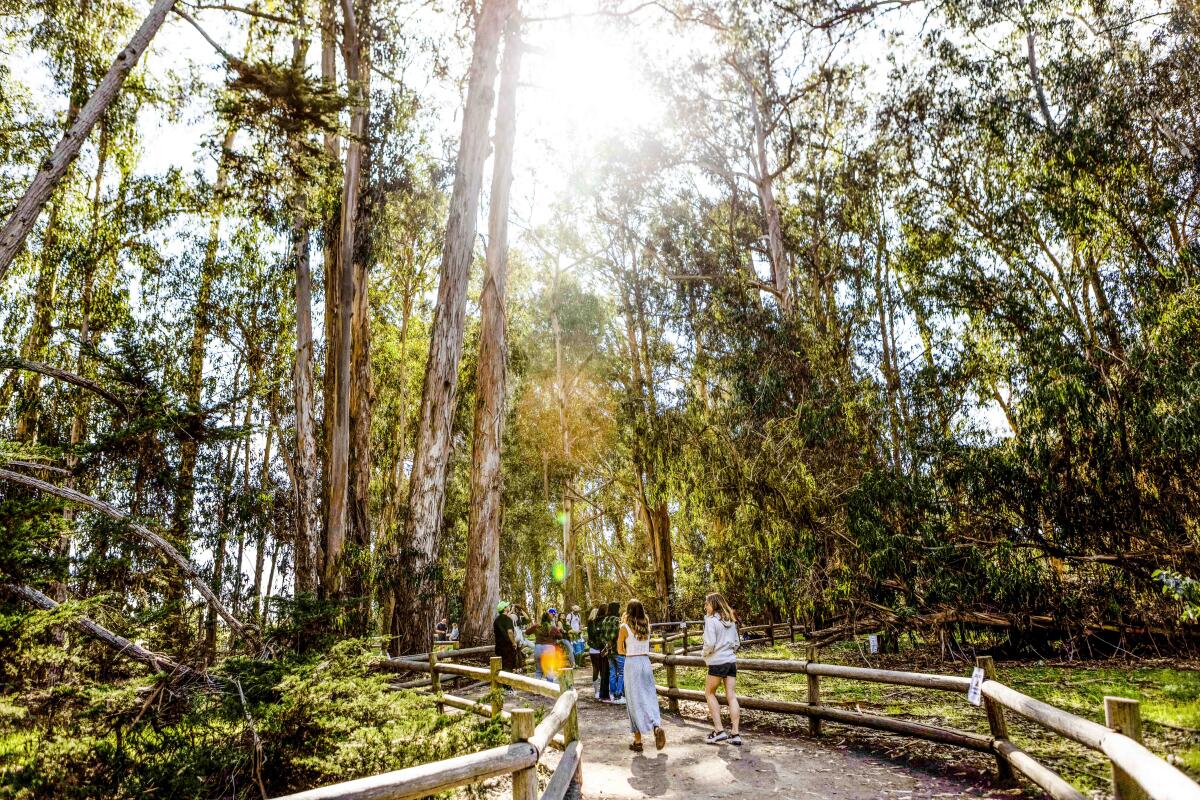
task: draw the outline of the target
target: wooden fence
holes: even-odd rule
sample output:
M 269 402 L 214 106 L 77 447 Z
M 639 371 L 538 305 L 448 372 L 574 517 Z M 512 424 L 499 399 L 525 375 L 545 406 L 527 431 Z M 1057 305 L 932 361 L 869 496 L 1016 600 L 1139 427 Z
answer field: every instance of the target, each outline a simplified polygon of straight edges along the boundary
M 985 671 L 980 693 L 989 724 L 990 736 L 885 716 L 837 708 L 821 702 L 820 679 L 827 677 L 967 694 L 971 679 L 964 677 L 866 668 L 818 663 L 814 646 L 809 648 L 807 660 L 786 660 L 738 658 L 738 671 L 801 674 L 807 676 L 807 703 L 738 696 L 738 703 L 744 708 L 807 716 L 812 735 L 820 735 L 822 720 L 874 729 L 994 754 L 1001 783 L 1010 783 L 1018 772 L 1057 800 L 1085 800 L 1085 796 L 1068 782 L 1009 741 L 1005 711 L 1011 711 L 1057 734 L 1104 754 L 1111 763 L 1113 792 L 1115 800 L 1200 800 L 1200 787 L 1183 773 L 1150 752 L 1141 743 L 1141 727 L 1137 701 L 1106 696 L 1104 705 L 1107 727 L 1037 700 L 998 682 L 992 657 L 979 657 L 976 664 Z M 651 661 L 664 666 L 666 685 L 657 687 L 658 694 L 667 698 L 671 710 L 678 712 L 678 700 L 705 701 L 703 692 L 678 688 L 676 670 L 680 667 L 705 667 L 703 659 L 685 654 L 701 647 L 698 636 L 694 647 L 689 643 L 688 624 L 672 623 L 657 626 L 661 629 L 677 628 L 679 632 L 654 639 L 662 653 L 651 653 Z M 765 633 L 758 641 L 775 641 L 779 635 L 795 636 L 795 628 L 786 624 L 779 626 L 755 626 L 743 630 Z
M 494 651 L 489 647 L 438 651 L 379 662 L 381 670 L 427 674 L 439 711 L 448 706 L 491 718 L 501 718 L 511 723 L 512 743 L 489 750 L 293 794 L 280 800 L 400 800 L 418 798 L 507 774 L 512 776 L 513 800 L 539 800 L 537 766 L 549 746 L 564 751 L 540 800 L 558 800 L 579 796 L 582 777 L 582 746 L 579 736 L 576 693 L 571 670 L 562 670 L 557 684 L 502 670 L 501 658 L 492 656 L 487 668 L 453 662 L 457 660 L 482 657 Z M 553 707 L 535 727 L 533 708 L 503 709 L 505 687 L 555 699 Z M 490 684 L 487 704 L 441 691 L 442 676 L 466 677 Z

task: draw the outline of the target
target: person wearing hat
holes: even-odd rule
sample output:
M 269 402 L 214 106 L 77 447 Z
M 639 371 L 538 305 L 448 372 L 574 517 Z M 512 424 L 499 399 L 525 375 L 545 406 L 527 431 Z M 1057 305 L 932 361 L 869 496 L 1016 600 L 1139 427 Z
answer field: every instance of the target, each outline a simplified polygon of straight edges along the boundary
M 507 612 L 510 605 L 508 601 L 501 600 L 497 605 L 497 615 L 493 624 L 493 629 L 496 655 L 502 659 L 502 667 L 504 671 L 515 672 L 519 667 L 519 653 L 514 624 L 512 619 Z

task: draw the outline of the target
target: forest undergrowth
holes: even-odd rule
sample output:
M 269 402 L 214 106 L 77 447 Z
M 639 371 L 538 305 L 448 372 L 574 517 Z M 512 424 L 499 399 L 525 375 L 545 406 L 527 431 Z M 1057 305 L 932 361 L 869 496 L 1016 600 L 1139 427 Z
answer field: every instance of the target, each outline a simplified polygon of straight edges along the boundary
M 75 669 L 81 665 L 78 655 L 56 663 L 27 664 L 33 670 L 60 670 L 64 679 L 0 696 L 0 798 L 261 798 L 403 768 L 499 745 L 510 738 L 505 725 L 464 715 L 439 715 L 430 696 L 389 688 L 390 676 L 371 671 L 381 649 L 378 640 L 342 640 L 323 653 L 270 660 L 228 657 L 211 668 L 216 688 L 180 685 L 169 676 L 110 675 L 105 681 L 90 680 Z

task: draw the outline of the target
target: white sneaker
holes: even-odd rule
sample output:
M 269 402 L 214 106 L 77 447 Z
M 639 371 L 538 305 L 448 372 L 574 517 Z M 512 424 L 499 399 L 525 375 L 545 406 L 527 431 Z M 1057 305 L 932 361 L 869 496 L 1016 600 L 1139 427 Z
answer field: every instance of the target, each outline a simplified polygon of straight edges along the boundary
M 623 696 L 612 701 L 613 704 L 618 705 L 626 705 L 626 700 Z

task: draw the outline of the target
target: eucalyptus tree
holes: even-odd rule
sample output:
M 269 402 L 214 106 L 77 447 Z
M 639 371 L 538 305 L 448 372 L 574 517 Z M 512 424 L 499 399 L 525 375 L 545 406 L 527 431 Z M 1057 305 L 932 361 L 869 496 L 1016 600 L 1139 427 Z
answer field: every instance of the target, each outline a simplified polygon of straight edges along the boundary
M 499 576 L 502 475 L 501 456 L 505 410 L 507 359 L 505 284 L 507 274 L 509 197 L 516 129 L 516 103 L 522 52 L 520 13 L 514 11 L 507 22 L 495 124 L 493 173 L 489 202 L 488 233 L 484 280 L 480 303 L 480 342 L 477 368 L 472 453 L 470 519 L 467 544 L 464 609 L 461 636 L 465 644 L 489 640 L 490 625 L 499 597 Z
M 400 636 L 396 644 L 399 652 L 414 652 L 424 648 L 431 639 L 435 583 L 433 570 L 437 557 L 451 440 L 451 422 L 456 404 L 459 361 L 461 357 L 469 269 L 473 254 L 483 163 L 487 155 L 488 127 L 494 102 L 498 44 L 508 17 L 515 10 L 514 0 L 485 0 L 478 15 L 453 188 L 450 201 L 439 284 L 422 395 L 421 412 L 409 491 L 409 512 L 401 545 L 409 561 L 396 605 L 396 613 L 401 614 Z

